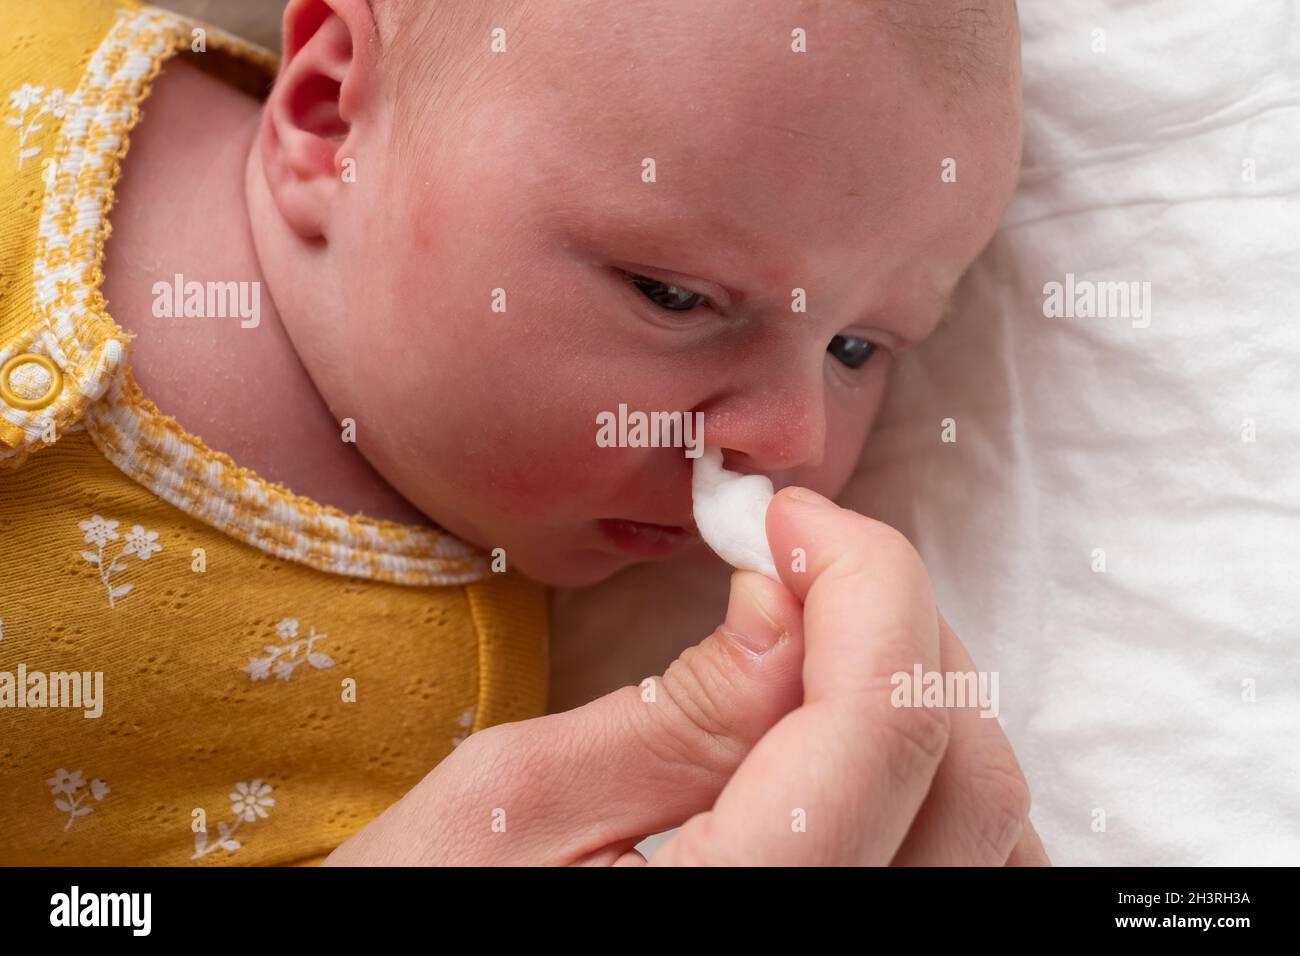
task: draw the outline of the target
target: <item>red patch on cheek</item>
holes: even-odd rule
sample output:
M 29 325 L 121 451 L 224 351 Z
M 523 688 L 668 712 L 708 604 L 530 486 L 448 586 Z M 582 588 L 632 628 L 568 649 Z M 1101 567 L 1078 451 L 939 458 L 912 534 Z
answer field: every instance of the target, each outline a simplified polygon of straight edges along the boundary
M 514 516 L 538 517 L 557 507 L 563 513 L 571 513 L 575 509 L 586 511 L 603 501 L 611 460 L 608 456 L 611 450 L 601 449 L 602 454 L 586 457 L 580 454 L 566 453 L 557 446 L 543 450 L 532 449 L 507 462 L 499 462 L 484 479 L 491 484 L 494 496 L 502 500 L 502 507 Z
M 426 254 L 432 250 L 434 236 L 432 225 L 429 220 L 420 215 L 413 217 L 411 229 L 412 244 L 414 249 L 417 253 Z

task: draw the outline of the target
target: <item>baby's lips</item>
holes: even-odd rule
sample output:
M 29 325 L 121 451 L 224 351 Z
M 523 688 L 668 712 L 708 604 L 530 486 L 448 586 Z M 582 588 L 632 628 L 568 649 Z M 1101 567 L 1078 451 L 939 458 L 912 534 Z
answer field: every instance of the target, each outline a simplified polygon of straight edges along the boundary
M 649 522 L 682 529 L 694 535 L 699 534 L 693 511 L 693 500 L 690 482 L 686 481 L 681 484 L 679 494 L 674 494 L 671 499 L 654 502 L 652 507 L 647 509 L 649 514 L 664 517 L 645 518 Z

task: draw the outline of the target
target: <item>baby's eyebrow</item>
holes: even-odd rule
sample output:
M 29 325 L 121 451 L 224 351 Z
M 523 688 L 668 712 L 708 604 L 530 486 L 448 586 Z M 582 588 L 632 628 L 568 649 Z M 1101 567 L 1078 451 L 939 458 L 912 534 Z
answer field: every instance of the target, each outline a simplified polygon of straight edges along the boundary
M 699 222 L 699 233 L 711 233 L 717 242 L 709 261 L 717 262 L 719 253 L 724 249 L 741 250 L 723 275 L 710 274 L 709 278 L 720 283 L 729 295 L 743 300 L 749 292 L 778 293 L 804 286 L 808 260 L 796 247 L 787 248 L 780 242 L 750 231 L 724 215 L 712 215 Z M 953 313 L 957 282 L 949 284 L 943 279 L 930 276 L 928 294 L 924 298 L 920 318 L 926 325 L 927 333 L 947 321 Z M 660 238 L 671 235 L 671 229 L 659 233 Z M 679 225 L 680 221 L 672 221 L 672 225 Z
M 768 293 L 804 285 L 800 277 L 806 275 L 807 261 L 797 248 L 787 248 L 779 241 L 749 229 L 719 210 L 702 211 L 688 206 L 676 208 L 661 202 L 653 206 L 630 206 L 615 210 L 616 215 L 598 214 L 589 220 L 605 236 L 617 243 L 635 245 L 644 249 L 655 258 L 666 260 L 655 264 L 717 282 L 732 298 L 743 299 L 756 292 Z
M 933 281 L 927 282 L 919 278 L 912 281 L 923 285 L 905 305 L 901 303 L 898 311 L 887 310 L 881 315 L 894 317 L 894 322 L 886 324 L 901 338 L 899 348 L 905 350 L 918 345 L 949 321 L 955 313 L 955 298 L 957 282 L 950 286 L 945 283 Z
M 613 216 L 608 208 L 592 214 L 585 227 L 616 243 L 648 247 L 646 254 L 661 267 L 717 282 L 733 301 L 739 303 L 755 294 L 785 296 L 790 289 L 806 287 L 807 258 L 796 248 L 785 248 L 781 242 L 747 229 L 723 213 L 712 211 L 701 217 L 695 209 L 666 209 L 662 206 L 618 209 Z M 951 316 L 956 286 L 930 276 L 925 289 L 907 310 L 912 315 L 904 324 L 917 323 L 917 328 L 899 332 L 906 342 L 917 343 Z M 688 239 L 708 236 L 707 252 L 695 247 Z M 701 255 L 689 262 L 682 261 L 688 249 Z
M 731 250 L 733 254 L 726 266 L 726 274 L 715 278 L 726 288 L 729 295 L 744 295 L 755 291 L 770 292 L 787 290 L 803 284 L 799 278 L 806 268 L 805 259 L 795 251 L 746 229 L 734 222 L 713 218 L 706 223 L 716 238 L 710 259 L 717 262 L 723 250 Z

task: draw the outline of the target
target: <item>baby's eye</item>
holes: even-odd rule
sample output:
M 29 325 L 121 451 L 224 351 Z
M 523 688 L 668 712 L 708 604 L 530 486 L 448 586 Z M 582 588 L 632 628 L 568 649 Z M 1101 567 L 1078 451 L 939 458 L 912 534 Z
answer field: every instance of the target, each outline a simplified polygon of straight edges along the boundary
M 876 349 L 876 345 L 860 337 L 835 335 L 828 346 L 827 351 L 839 361 L 850 369 L 860 368 L 869 359 Z
M 666 310 L 678 312 L 688 312 L 704 300 L 704 296 L 679 286 L 669 284 L 627 271 L 627 276 L 645 296 L 658 306 Z

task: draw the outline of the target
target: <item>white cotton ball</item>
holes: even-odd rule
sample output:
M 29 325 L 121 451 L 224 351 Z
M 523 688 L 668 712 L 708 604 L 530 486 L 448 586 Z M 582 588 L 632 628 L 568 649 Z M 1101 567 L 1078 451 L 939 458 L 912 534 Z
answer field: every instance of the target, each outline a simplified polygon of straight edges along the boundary
M 705 449 L 694 465 L 692 486 L 694 520 L 703 539 L 714 552 L 734 567 L 759 572 L 779 582 L 765 527 L 766 510 L 774 494 L 772 481 L 764 475 L 743 475 L 726 470 L 722 465 L 723 457 L 720 448 Z

